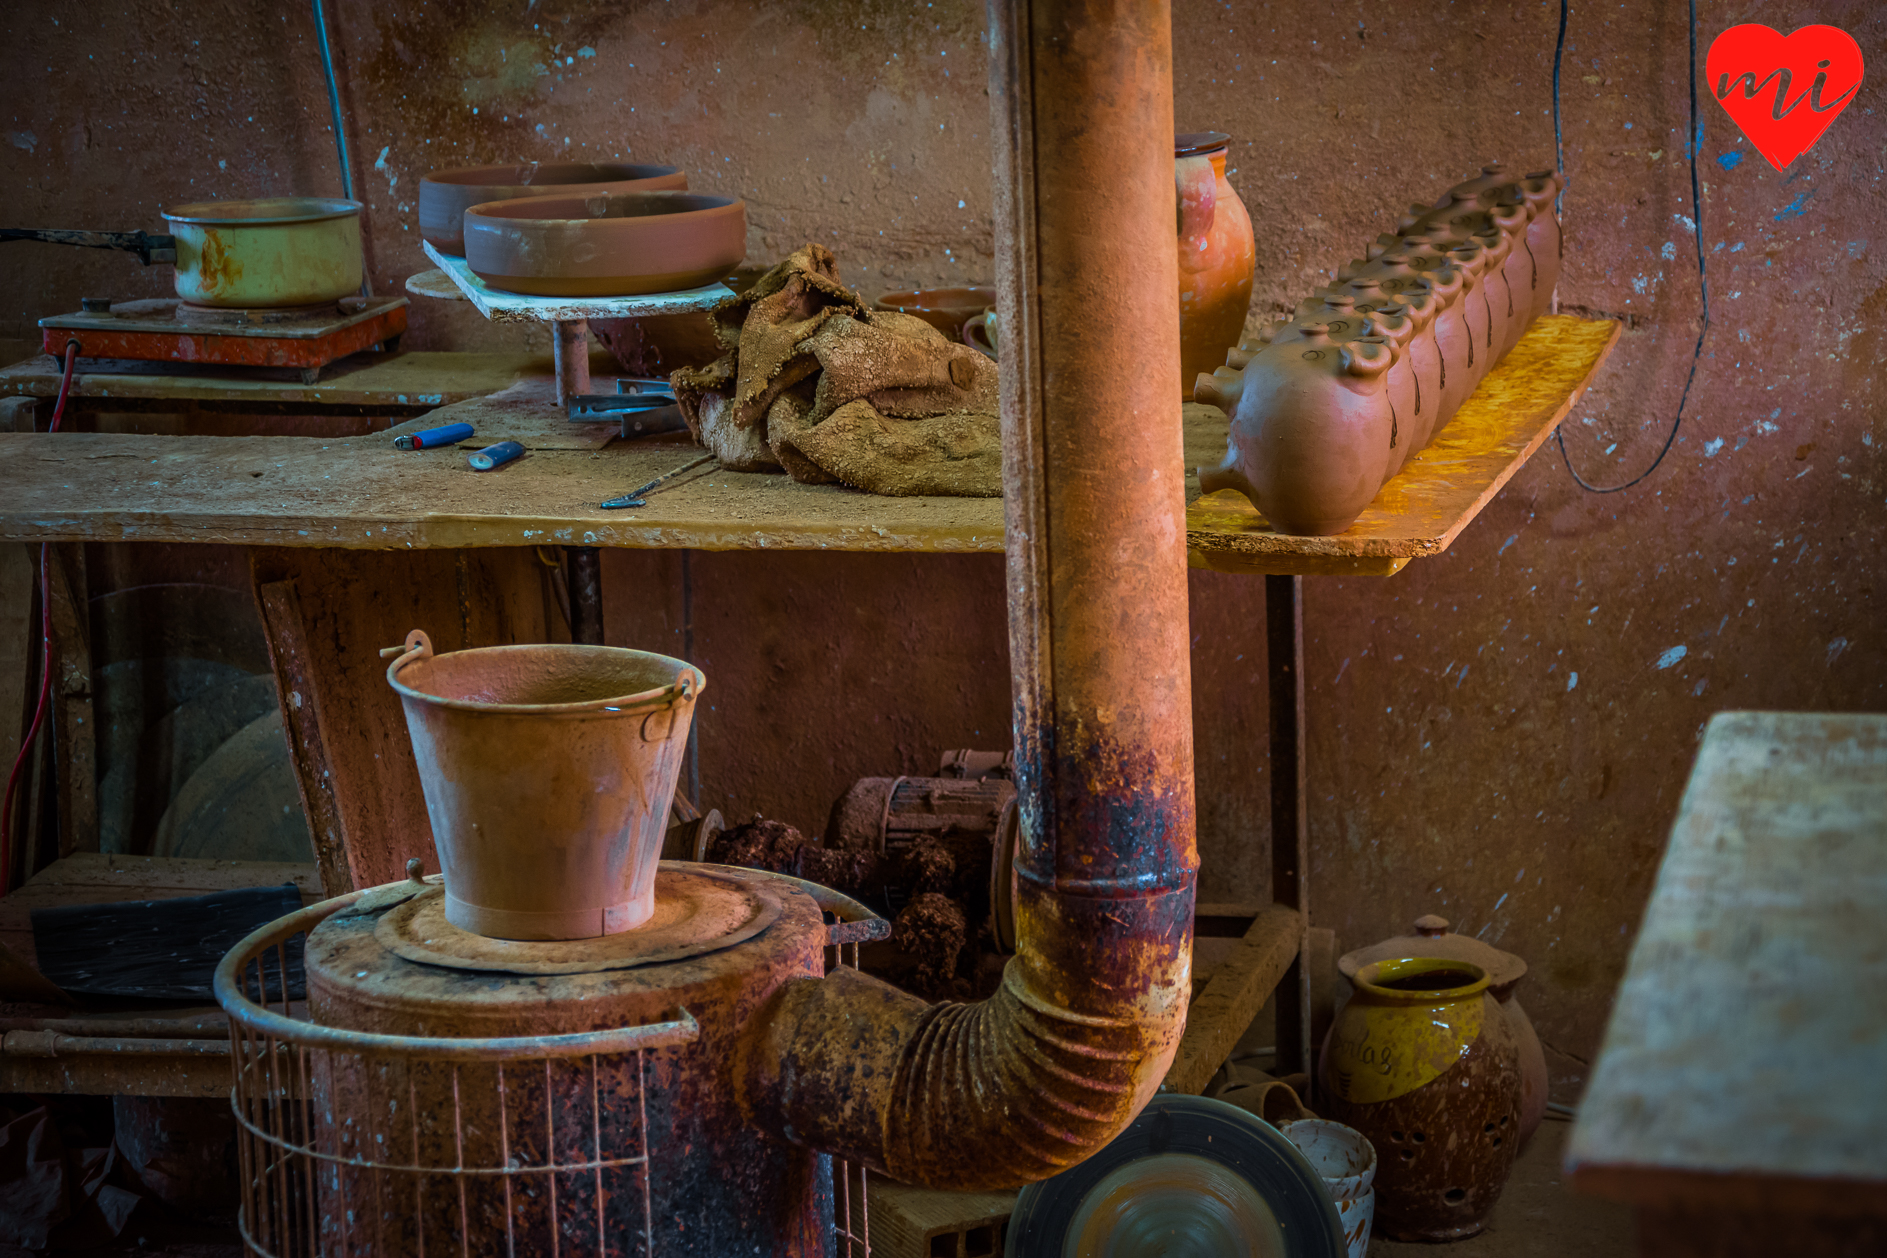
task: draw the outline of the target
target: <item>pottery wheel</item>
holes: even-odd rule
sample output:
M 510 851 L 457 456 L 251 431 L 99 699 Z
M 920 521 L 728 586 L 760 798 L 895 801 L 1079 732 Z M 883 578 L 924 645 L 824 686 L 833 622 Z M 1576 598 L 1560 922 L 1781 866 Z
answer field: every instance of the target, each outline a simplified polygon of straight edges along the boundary
M 374 930 L 376 941 L 396 955 L 417 963 L 465 970 L 533 975 L 579 974 L 671 963 L 730 947 L 758 935 L 778 917 L 782 907 L 773 889 L 761 881 L 697 869 L 684 872 L 663 865 L 656 874 L 653 916 L 643 926 L 618 934 L 569 941 L 511 941 L 480 936 L 452 924 L 444 916 L 444 889 L 434 885 L 382 915 Z

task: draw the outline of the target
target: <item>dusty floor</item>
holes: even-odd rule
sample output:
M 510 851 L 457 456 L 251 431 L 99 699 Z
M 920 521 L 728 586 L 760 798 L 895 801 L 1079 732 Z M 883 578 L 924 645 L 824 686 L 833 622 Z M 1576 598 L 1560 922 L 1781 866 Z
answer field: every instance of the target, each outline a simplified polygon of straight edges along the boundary
M 1416 1255 L 1445 1258 L 1623 1258 L 1636 1253 L 1631 1208 L 1571 1193 L 1564 1185 L 1560 1167 L 1572 1123 L 1548 1120 L 1523 1154 L 1483 1234 L 1448 1246 L 1398 1243 L 1377 1238 L 1371 1240 L 1369 1258 L 1412 1258 Z

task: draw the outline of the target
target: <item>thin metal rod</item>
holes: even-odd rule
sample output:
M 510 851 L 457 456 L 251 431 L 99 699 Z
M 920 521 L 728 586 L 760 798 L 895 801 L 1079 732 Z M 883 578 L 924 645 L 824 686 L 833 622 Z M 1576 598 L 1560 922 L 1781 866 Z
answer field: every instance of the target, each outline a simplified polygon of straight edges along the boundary
M 1265 578 L 1271 785 L 1272 900 L 1300 913 L 1299 954 L 1279 987 L 1277 1002 L 1277 1043 L 1281 1071 L 1311 1070 L 1310 993 L 1307 955 L 1309 912 L 1307 857 L 1308 841 L 1304 714 L 1302 577 L 1270 575 Z
M 312 9 L 318 37 L 318 43 L 329 100 L 343 194 L 348 201 L 357 200 L 346 138 L 345 124 L 324 9 L 322 0 L 312 0 Z M 371 281 L 364 267 L 360 294 L 364 297 L 372 297 Z
M 649 481 L 626 494 L 605 501 L 599 504 L 602 509 L 613 509 L 644 506 L 641 496 L 654 488 L 671 479 L 715 459 L 715 455 L 711 453 L 699 456 L 680 466 Z
M 682 659 L 691 665 L 695 664 L 694 627 L 694 609 L 691 550 L 684 549 L 681 553 L 682 635 Z M 702 802 L 698 745 L 698 736 L 700 711 L 698 707 L 690 724 L 686 754 L 689 789 L 689 802 L 705 814 L 706 809 Z

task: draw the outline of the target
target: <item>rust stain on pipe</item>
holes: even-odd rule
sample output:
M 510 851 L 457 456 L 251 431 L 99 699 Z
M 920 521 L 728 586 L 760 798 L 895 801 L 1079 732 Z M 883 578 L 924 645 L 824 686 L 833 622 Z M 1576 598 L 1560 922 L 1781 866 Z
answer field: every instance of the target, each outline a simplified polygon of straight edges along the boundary
M 746 1116 L 785 1138 L 875 1166 L 907 1182 L 959 1189 L 1012 1187 L 1048 1176 L 1101 1148 L 1139 1112 L 1167 1072 L 1186 1020 L 1196 870 L 1179 377 L 1169 13 L 1164 3 L 997 0 L 991 5 L 991 82 L 997 155 L 998 289 L 1006 361 L 1002 381 L 1010 632 L 1023 849 L 1018 863 L 1017 948 L 997 995 L 977 1005 L 931 1005 L 854 971 L 787 984 L 751 1025 L 736 1072 Z

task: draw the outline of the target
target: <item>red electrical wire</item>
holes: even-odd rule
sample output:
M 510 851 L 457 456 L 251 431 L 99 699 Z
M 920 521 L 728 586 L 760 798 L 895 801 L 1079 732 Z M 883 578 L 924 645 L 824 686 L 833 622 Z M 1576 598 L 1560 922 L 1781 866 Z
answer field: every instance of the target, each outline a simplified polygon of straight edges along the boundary
M 49 545 L 42 542 L 39 570 L 41 609 L 41 681 L 33 720 L 24 737 L 6 786 L 4 802 L 0 804 L 0 895 L 10 890 L 13 863 L 12 826 L 14 798 L 19 777 L 44 723 L 50 700 L 51 676 L 51 639 Z M 61 381 L 49 432 L 58 431 L 68 396 L 79 345 L 78 340 L 68 340 Z

